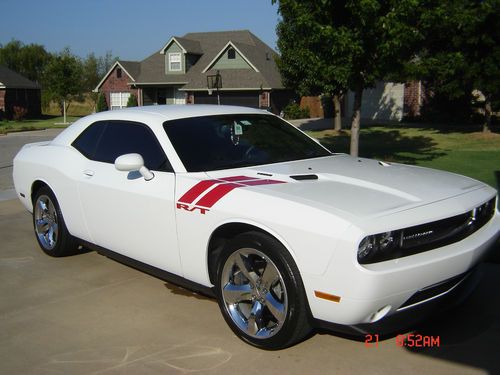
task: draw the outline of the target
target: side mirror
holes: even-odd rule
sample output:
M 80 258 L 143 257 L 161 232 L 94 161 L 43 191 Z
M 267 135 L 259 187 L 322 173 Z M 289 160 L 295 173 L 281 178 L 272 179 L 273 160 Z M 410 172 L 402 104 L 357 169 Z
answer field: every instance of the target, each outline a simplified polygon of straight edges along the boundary
M 124 171 L 128 172 L 137 171 L 143 176 L 146 181 L 148 181 L 154 178 L 154 174 L 150 170 L 144 166 L 144 162 L 143 158 L 140 154 L 134 153 L 126 154 L 120 156 L 116 159 L 114 164 L 116 169 L 120 171 Z

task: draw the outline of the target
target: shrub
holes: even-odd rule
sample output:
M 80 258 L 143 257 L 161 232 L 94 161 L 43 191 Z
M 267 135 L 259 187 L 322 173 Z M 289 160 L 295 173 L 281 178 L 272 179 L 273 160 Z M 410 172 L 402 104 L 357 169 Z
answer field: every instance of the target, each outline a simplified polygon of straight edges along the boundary
M 137 99 L 135 95 L 133 94 L 131 94 L 128 99 L 127 103 L 127 107 L 137 107 L 138 105 Z
M 310 116 L 310 112 L 309 107 L 302 108 L 296 103 L 291 103 L 285 107 L 283 111 L 285 119 L 298 119 L 309 118 Z
M 104 94 L 100 93 L 99 94 L 97 100 L 96 108 L 96 112 L 108 111 L 108 106 Z
M 26 116 L 28 111 L 27 110 L 25 107 L 18 106 L 14 106 L 13 109 L 13 120 L 16 121 L 20 121 L 24 120 Z

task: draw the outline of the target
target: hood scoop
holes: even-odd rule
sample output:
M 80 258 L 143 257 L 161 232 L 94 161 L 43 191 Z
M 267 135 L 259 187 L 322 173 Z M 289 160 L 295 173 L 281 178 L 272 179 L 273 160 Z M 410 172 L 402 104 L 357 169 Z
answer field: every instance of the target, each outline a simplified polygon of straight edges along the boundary
M 298 181 L 311 180 L 318 180 L 318 176 L 315 174 L 305 174 L 301 175 L 293 175 L 289 177 L 291 178 Z

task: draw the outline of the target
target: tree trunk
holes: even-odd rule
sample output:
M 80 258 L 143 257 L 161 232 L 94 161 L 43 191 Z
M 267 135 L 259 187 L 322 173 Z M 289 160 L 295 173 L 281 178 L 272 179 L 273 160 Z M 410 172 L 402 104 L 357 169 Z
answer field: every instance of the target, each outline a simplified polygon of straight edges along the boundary
M 333 95 L 333 103 L 334 109 L 333 114 L 334 128 L 335 131 L 340 131 L 341 129 L 341 115 L 340 100 L 339 95 Z
M 488 133 L 490 132 L 491 120 L 491 114 L 492 110 L 491 105 L 491 100 L 489 95 L 487 95 L 485 101 L 485 119 L 483 125 L 483 133 Z
M 362 87 L 358 87 L 355 91 L 353 107 L 353 112 L 351 126 L 350 154 L 352 156 L 357 157 L 359 149 L 359 139 L 361 110 L 361 106 L 363 89 Z

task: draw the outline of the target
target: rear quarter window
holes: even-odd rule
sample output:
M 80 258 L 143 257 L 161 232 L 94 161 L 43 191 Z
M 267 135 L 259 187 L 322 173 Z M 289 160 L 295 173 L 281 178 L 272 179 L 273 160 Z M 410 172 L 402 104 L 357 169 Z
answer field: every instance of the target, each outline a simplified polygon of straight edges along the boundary
M 85 156 L 90 159 L 96 161 L 113 164 L 117 157 L 130 153 L 139 153 L 143 157 L 146 167 L 152 170 L 167 171 L 171 172 L 172 168 L 156 137 L 149 127 L 140 123 L 124 121 L 104 121 L 95 123 L 90 126 L 74 141 L 72 145 Z

